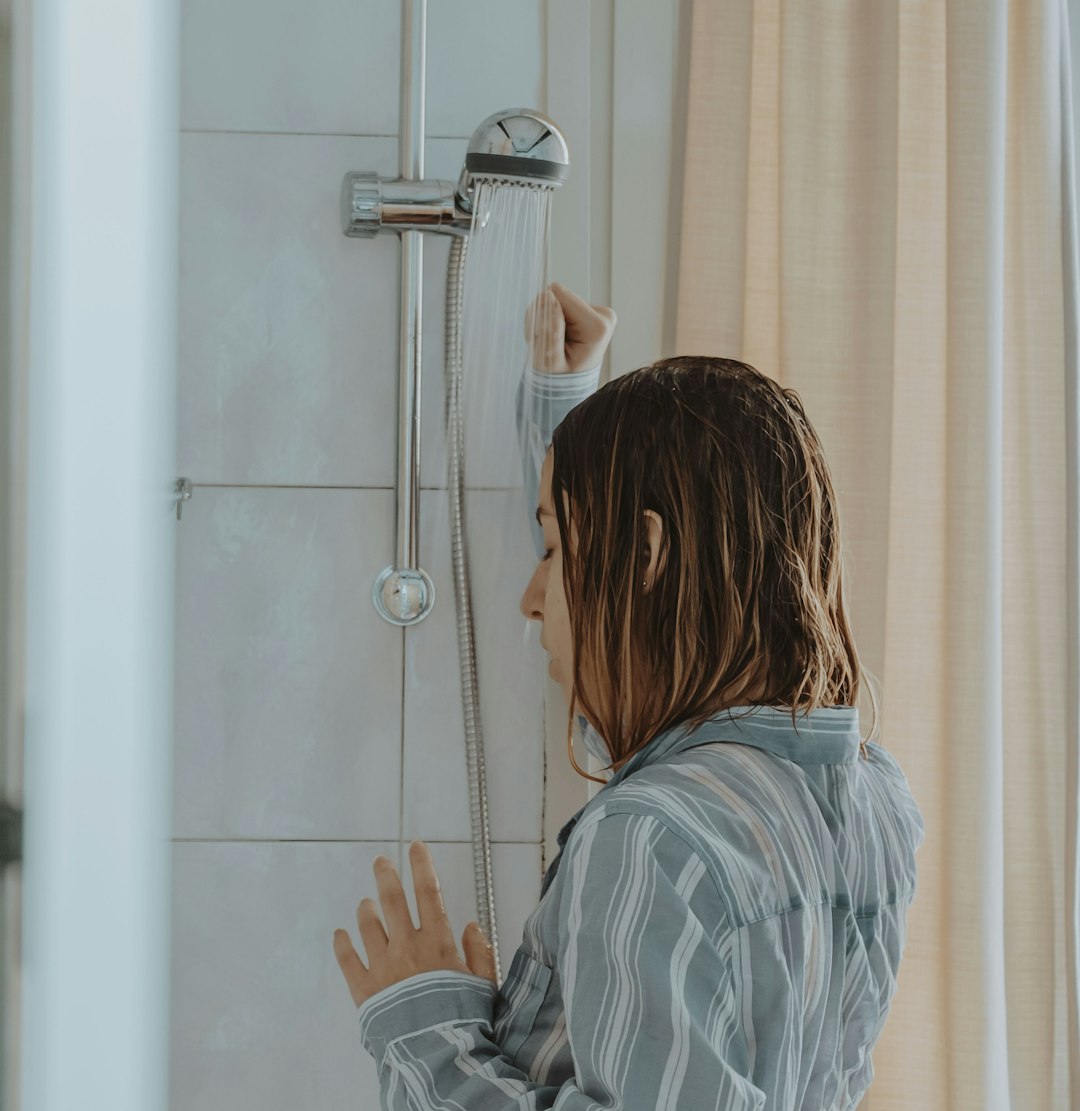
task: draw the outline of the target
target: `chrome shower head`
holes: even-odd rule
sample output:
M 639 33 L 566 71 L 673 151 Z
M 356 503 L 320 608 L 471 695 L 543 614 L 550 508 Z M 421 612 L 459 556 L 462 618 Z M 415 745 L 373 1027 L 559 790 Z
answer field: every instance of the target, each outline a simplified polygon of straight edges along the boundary
M 548 188 L 560 187 L 568 173 L 569 161 L 567 143 L 554 121 L 536 110 L 520 108 L 500 111 L 486 118 L 475 130 L 468 144 L 464 165 L 457 187 L 457 203 L 467 211 L 472 212 L 473 182 L 475 178 L 502 180 Z

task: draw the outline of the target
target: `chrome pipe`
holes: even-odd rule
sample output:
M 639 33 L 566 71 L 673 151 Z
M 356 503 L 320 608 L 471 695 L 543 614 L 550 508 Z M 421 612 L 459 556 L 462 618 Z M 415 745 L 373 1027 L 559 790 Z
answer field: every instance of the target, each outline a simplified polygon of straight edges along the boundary
M 401 178 L 422 181 L 424 174 L 426 68 L 426 0 L 404 0 L 402 11 L 402 36 L 399 147 L 399 171 Z
M 396 567 L 418 571 L 418 523 L 420 476 L 420 419 L 421 397 L 423 239 L 420 231 L 404 231 L 401 235 L 401 283 L 399 349 L 399 392 Z M 402 10 L 402 73 L 400 114 L 399 169 L 401 178 L 419 182 L 424 178 L 426 51 L 426 0 L 408 0 Z M 407 602 L 405 612 L 397 615 L 410 617 L 410 623 L 424 619 L 434 603 L 434 584 L 427 580 L 432 588 L 426 597 Z
M 417 535 L 420 471 L 420 412 L 421 390 L 423 239 L 419 231 L 404 231 L 401 235 L 399 362 L 399 441 L 397 487 L 398 495 L 396 559 L 399 568 L 417 569 Z M 421 183 L 424 176 L 426 55 L 426 0 L 407 0 L 402 9 L 402 73 L 400 111 L 399 172 L 402 179 Z M 419 621 L 430 610 L 431 598 L 426 609 L 414 618 Z
M 384 568 L 373 586 L 373 601 L 378 612 L 390 623 L 409 627 L 424 619 L 435 604 L 435 585 L 429 574 L 418 565 L 418 528 L 421 458 L 420 453 L 423 239 L 421 230 L 401 230 L 398 438 L 396 490 L 396 564 Z M 426 54 L 426 0 L 404 0 L 402 14 L 399 173 L 404 182 L 421 190 L 424 170 Z
M 420 398 L 421 394 L 423 237 L 420 231 L 408 231 L 401 234 L 401 243 L 399 355 L 400 359 L 397 487 L 398 491 L 396 557 L 398 569 L 418 569 L 418 522 L 420 467 Z M 415 622 L 426 616 L 434 599 L 434 584 L 425 608 L 410 614 Z

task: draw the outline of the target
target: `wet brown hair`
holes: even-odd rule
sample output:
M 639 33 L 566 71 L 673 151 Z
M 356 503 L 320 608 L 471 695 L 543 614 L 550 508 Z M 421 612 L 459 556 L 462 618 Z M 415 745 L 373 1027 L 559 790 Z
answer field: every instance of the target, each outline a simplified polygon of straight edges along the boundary
M 583 708 L 608 746 L 615 771 L 658 734 L 683 722 L 696 726 L 732 704 L 791 707 L 792 716 L 818 707 L 855 706 L 864 674 L 846 613 L 840 520 L 829 467 L 798 395 L 742 361 L 706 356 L 667 358 L 613 379 L 572 409 L 553 432 L 552 496 L 563 552 L 562 570 L 574 650 L 567 742 L 576 772 L 602 783 L 579 767 L 572 754 L 572 732 L 576 704 Z M 657 512 L 664 524 L 653 583 L 641 586 L 648 563 L 645 509 Z M 564 494 L 578 535 L 573 552 Z M 878 700 L 871 684 L 874 726 L 877 730 Z M 738 699 L 762 686 L 763 698 Z M 584 687 L 582 674 L 603 680 Z

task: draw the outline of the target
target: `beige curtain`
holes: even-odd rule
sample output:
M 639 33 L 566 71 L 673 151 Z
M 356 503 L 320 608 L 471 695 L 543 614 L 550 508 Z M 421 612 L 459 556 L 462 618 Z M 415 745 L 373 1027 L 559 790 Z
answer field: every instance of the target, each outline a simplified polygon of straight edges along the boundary
M 874 1056 L 876 1076 L 860 1111 L 1065 1111 L 1080 1108 L 1077 966 L 1078 603 L 1077 298 L 1070 69 L 1065 0 L 947 0 L 803 3 L 797 0 L 697 0 L 693 4 L 676 350 L 739 357 L 799 392 L 824 442 L 841 499 L 849 593 L 860 653 L 883 688 L 882 743 L 897 757 L 925 814 L 927 830 L 896 997 Z M 863 736 L 871 730 L 870 702 L 859 701 Z

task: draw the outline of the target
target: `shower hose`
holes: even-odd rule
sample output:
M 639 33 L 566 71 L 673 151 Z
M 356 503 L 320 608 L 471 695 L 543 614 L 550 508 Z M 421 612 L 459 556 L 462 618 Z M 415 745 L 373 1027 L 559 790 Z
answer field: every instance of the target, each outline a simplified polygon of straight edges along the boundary
M 479 925 L 492 945 L 497 983 L 502 981 L 492 881 L 491 848 L 483 741 L 480 714 L 474 630 L 466 555 L 464 507 L 464 435 L 461 404 L 462 353 L 461 322 L 468 236 L 454 236 L 449 255 L 446 289 L 445 336 L 446 407 L 445 419 L 448 454 L 448 483 L 452 556 L 471 818 L 474 873 Z

